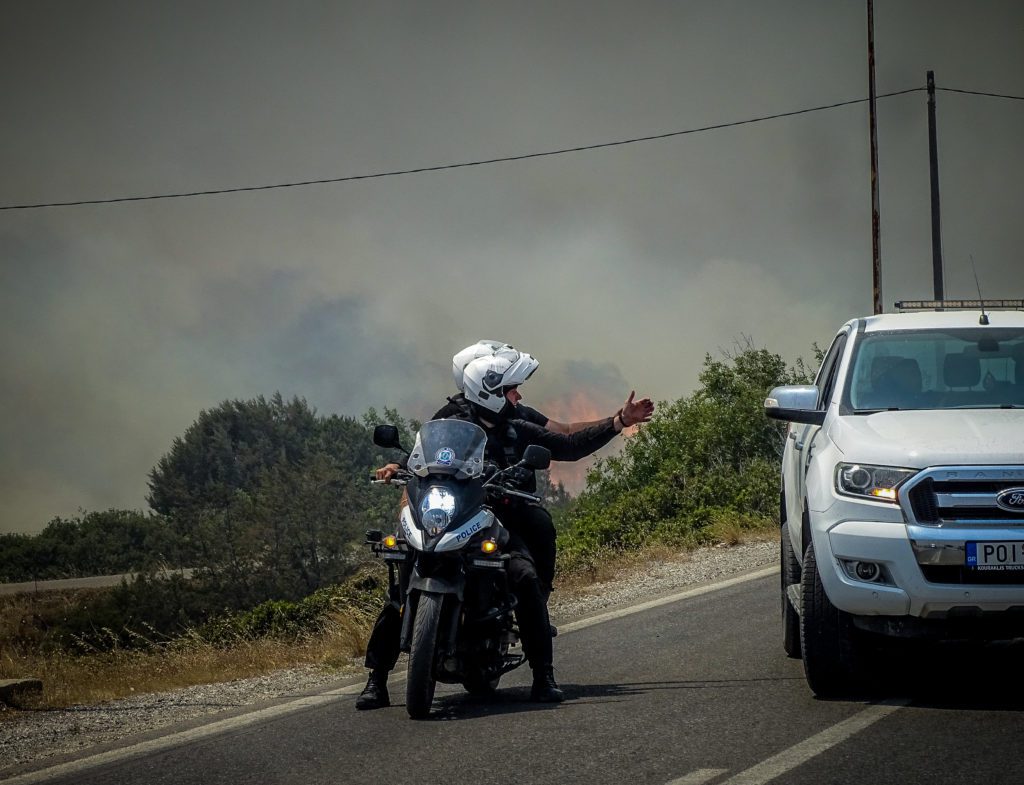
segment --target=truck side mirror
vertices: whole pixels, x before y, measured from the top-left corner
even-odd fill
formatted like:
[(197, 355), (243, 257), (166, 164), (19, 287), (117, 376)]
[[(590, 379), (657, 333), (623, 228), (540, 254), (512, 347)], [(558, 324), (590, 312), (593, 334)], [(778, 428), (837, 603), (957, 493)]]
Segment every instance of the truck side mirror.
[(824, 409), (818, 409), (818, 388), (814, 385), (788, 385), (774, 388), (764, 402), (764, 412), (769, 418), (792, 422), (819, 425), (823, 424), (826, 413)]

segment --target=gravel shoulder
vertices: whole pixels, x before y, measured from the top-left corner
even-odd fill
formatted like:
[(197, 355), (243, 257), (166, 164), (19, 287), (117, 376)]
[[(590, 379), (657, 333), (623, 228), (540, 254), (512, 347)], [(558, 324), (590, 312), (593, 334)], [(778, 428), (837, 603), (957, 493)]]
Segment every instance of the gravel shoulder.
[[(92, 706), (75, 706), (67, 709), (17, 712), (0, 721), (0, 779), (6, 778), (4, 771), (55, 755), (78, 752), (157, 729), (290, 696), (307, 694), (362, 679), (364, 672), (360, 661), (355, 660), (345, 668), (302, 667), (282, 670), (262, 676), (223, 683), (195, 686), (162, 693), (144, 694)], [(700, 549), (624, 572), (615, 579), (552, 595), (551, 614), (556, 624), (653, 597), (669, 594), (684, 587), (705, 583), (761, 566), (778, 563), (778, 542), (772, 541)]]

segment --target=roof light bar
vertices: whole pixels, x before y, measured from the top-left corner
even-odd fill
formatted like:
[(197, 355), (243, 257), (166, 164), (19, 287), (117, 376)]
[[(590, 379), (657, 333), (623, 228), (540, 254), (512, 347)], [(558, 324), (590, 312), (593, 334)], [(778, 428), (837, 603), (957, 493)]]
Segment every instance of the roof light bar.
[(1024, 299), (1002, 299), (998, 300), (980, 299), (972, 300), (910, 300), (898, 301), (894, 304), (896, 309), (902, 311), (927, 310), (967, 310), (990, 309), (994, 310), (1001, 309), (1024, 309)]

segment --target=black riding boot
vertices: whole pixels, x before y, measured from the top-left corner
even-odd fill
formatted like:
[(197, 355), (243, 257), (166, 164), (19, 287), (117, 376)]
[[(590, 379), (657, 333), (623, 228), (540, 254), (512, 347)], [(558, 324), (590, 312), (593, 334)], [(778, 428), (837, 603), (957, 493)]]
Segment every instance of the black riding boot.
[(375, 709), (390, 706), (390, 700), (387, 685), (388, 671), (374, 671), (370, 673), (366, 686), (357, 698), (356, 709), (361, 710)]
[(556, 683), (551, 665), (536, 667), (533, 672), (533, 683), (531, 691), (531, 700), (537, 702), (551, 702), (555, 703), (564, 701), (564, 695)]

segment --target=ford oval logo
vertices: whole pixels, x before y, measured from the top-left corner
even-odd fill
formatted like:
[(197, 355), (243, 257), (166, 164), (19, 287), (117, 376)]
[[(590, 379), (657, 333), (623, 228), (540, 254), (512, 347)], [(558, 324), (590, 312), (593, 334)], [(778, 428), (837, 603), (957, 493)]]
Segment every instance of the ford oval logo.
[(996, 497), (996, 503), (1001, 509), (1024, 514), (1024, 488), (1010, 488), (999, 493)]

